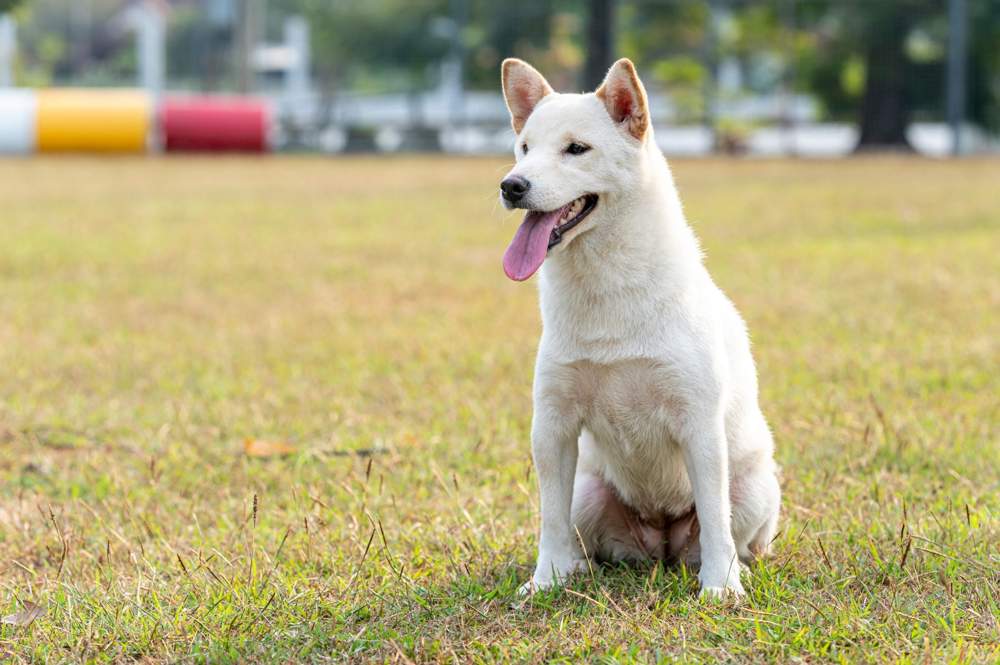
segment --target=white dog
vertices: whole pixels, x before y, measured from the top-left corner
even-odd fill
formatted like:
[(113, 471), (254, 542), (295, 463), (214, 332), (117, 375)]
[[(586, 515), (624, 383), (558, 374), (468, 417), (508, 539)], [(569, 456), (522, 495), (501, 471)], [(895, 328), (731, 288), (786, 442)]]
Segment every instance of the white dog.
[(617, 61), (595, 94), (556, 94), (534, 67), (510, 58), (502, 66), (503, 89), (516, 135), (516, 164), (500, 185), (503, 205), (528, 210), (503, 259), (504, 271), (513, 280), (526, 280), (541, 267), (539, 286), (543, 325), (533, 388), (532, 451), (540, 488), (541, 528), (536, 569), (524, 592), (550, 586), (587, 567), (587, 556), (602, 561), (663, 559), (698, 565), (702, 596), (742, 595), (739, 564), (765, 552), (776, 533), (780, 499), (771, 432), (759, 407), (756, 372), (744, 321), (704, 268), (698, 242), (686, 222), (668, 165), (655, 144), (644, 89), (630, 60)]

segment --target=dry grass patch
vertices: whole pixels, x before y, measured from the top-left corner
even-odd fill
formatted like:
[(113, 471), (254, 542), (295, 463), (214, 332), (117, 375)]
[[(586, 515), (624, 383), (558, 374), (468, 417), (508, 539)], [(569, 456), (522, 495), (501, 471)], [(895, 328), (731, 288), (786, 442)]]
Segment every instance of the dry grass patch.
[[(515, 223), (496, 207), (494, 190), (505, 164), (494, 160), (273, 158), (269, 159), (37, 159), (0, 163), (0, 616), (37, 616), (0, 625), (0, 654), (17, 661), (278, 661), (408, 660), (805, 661), (990, 662), (1000, 658), (1000, 497), (1000, 346), (998, 161), (678, 162), (674, 171), (714, 275), (748, 318), (785, 480), (784, 519), (774, 558), (753, 570), (747, 602), (736, 608), (705, 607), (695, 599), (695, 577), (675, 568), (599, 569), (570, 586), (520, 605), (514, 592), (532, 565), (537, 509), (528, 446), (531, 370), (539, 327), (534, 288), (506, 281), (498, 263)], [(246, 455), (247, 440), (282, 446), (279, 454)]]

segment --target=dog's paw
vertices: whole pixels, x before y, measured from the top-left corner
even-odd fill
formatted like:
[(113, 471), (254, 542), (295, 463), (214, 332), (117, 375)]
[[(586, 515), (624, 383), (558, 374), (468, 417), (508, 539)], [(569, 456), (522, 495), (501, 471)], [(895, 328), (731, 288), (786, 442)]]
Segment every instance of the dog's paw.
[(747, 594), (740, 579), (740, 566), (733, 566), (728, 575), (722, 575), (701, 579), (701, 590), (697, 596), (704, 601), (717, 601), (738, 600)]
[(738, 566), (728, 577), (717, 581), (713, 580), (710, 581), (702, 579), (701, 584), (701, 590), (698, 595), (701, 600), (712, 601), (738, 600), (747, 594), (740, 581), (739, 570)]
[(745, 591), (740, 583), (724, 587), (718, 586), (703, 586), (700, 591), (699, 595), (699, 599), (705, 602), (715, 602), (738, 601), (745, 595)]
[(588, 560), (583, 558), (574, 558), (560, 564), (553, 562), (546, 565), (539, 563), (532, 578), (521, 586), (518, 592), (520, 596), (529, 596), (537, 592), (564, 584), (571, 575), (588, 570)]
[(713, 575), (703, 568), (700, 578), (701, 586), (699, 597), (703, 600), (711, 601), (742, 598), (746, 593), (739, 577), (743, 567), (739, 565), (731, 565), (727, 571)]

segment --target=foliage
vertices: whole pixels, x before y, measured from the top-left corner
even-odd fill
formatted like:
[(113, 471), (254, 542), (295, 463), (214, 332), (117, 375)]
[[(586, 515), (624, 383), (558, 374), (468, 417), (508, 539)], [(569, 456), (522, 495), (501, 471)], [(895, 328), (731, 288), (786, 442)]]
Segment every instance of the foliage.
[[(618, 52), (633, 58), (654, 84), (670, 93), (683, 121), (702, 118), (708, 78), (722, 60), (737, 60), (748, 92), (767, 94), (786, 87), (818, 98), (825, 118), (855, 121), (871, 78), (871, 46), (900, 31), (899, 48), (904, 50), (905, 108), (916, 119), (943, 119), (948, 31), (945, 1), (937, 0), (900, 0), (896, 2), (758, 0), (733, 0), (715, 5), (714, 25), (709, 0), (619, 0), (617, 32)], [(463, 60), (466, 86), (476, 90), (496, 90), (499, 62), (510, 55), (527, 58), (544, 70), (558, 89), (575, 90), (587, 45), (584, 41), (586, 3), (581, 0), (390, 0), (355, 2), (318, 0), (270, 0), (263, 30), (273, 39), (286, 15), (301, 12), (311, 21), (314, 73), (323, 92), (360, 91), (410, 92), (437, 86), (444, 58), (459, 54)], [(90, 0), (90, 24), (84, 25), (85, 11), (67, 11), (64, 0), (36, 0), (21, 7), (21, 80), (34, 85), (52, 82), (104, 83), (134, 78), (131, 40), (114, 18), (122, 3), (117, 0)], [(233, 28), (210, 23), (200, 3), (172, 3), (167, 70), (174, 85), (211, 89), (231, 87), (234, 67)], [(1000, 7), (995, 0), (968, 0), (971, 27), (968, 106), (971, 119), (992, 129), (1000, 129)], [(889, 26), (902, 17), (901, 29)]]
[(18, 10), (18, 79), (25, 84), (36, 86), (71, 83), (77, 85), (121, 85), (125, 82), (132, 83), (136, 77), (136, 56), (131, 34), (123, 29), (120, 19), (121, 3), (116, 0), (89, 0), (86, 5), (73, 3), (68, 10), (65, 0), (32, 0)]
[(649, 69), (653, 82), (668, 92), (676, 110), (676, 122), (698, 122), (705, 117), (704, 92), (707, 76), (706, 67), (696, 59), (690, 56), (678, 55), (660, 59)]
[(24, 0), (0, 0), (0, 14), (12, 11), (20, 6), (20, 5), (24, 4)]
[(486, 0), (469, 0), (457, 3), (452, 0), (391, 0), (368, 3), (331, 3), (319, 0), (280, 0), (274, 7), (281, 12), (300, 12), (309, 18), (313, 30), (317, 65), (327, 84), (355, 88), (395, 86), (420, 88), (437, 84), (437, 66), (457, 45), (463, 56), (466, 84), (474, 88), (495, 88), (501, 59), (513, 54), (531, 59), (551, 74), (554, 83), (571, 84), (562, 73), (579, 66), (578, 47), (566, 49), (579, 30), (575, 3), (564, 0), (513, 0), (501, 4)]
[(971, 36), (970, 41), (971, 60), (969, 88), (970, 99), (969, 108), (972, 120), (994, 131), (1000, 130), (1000, 4), (991, 0), (971, 0), (970, 5)]
[(402, 81), (404, 87), (424, 87), (432, 83), (430, 64), (440, 62), (450, 45), (437, 18), (447, 16), (448, 0), (385, 0), (378, 2), (330, 2), (326, 0), (286, 0), (275, 5), (282, 10), (300, 12), (309, 19), (315, 53), (314, 62), (321, 80), (363, 91), (386, 80)]
[[(830, 117), (854, 120), (864, 89), (867, 67), (866, 46), (884, 41), (891, 30), (890, 22), (893, 17), (905, 16), (904, 35), (906, 95), (909, 107), (917, 116), (939, 120), (944, 116), (945, 68), (948, 42), (947, 3), (936, 0), (901, 0), (897, 2), (839, 2), (835, 0), (815, 0), (791, 4), (786, 0), (768, 0), (763, 3), (751, 3), (740, 15), (744, 29), (754, 22), (764, 39), (756, 41), (756, 48), (766, 50), (769, 39), (775, 45), (788, 43), (782, 34), (794, 22), (794, 64), (796, 88), (819, 97)], [(1000, 129), (1000, 8), (994, 0), (969, 0), (970, 55), (969, 110), (972, 119), (992, 129)]]

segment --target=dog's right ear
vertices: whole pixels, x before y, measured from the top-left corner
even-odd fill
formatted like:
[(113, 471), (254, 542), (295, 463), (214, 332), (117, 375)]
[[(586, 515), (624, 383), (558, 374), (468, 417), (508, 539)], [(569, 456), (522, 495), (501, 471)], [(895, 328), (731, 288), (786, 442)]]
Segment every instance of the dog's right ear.
[(514, 132), (519, 134), (534, 108), (544, 97), (554, 92), (544, 77), (528, 63), (516, 58), (508, 58), (503, 61), (501, 70), (503, 90), (507, 107), (510, 113)]

